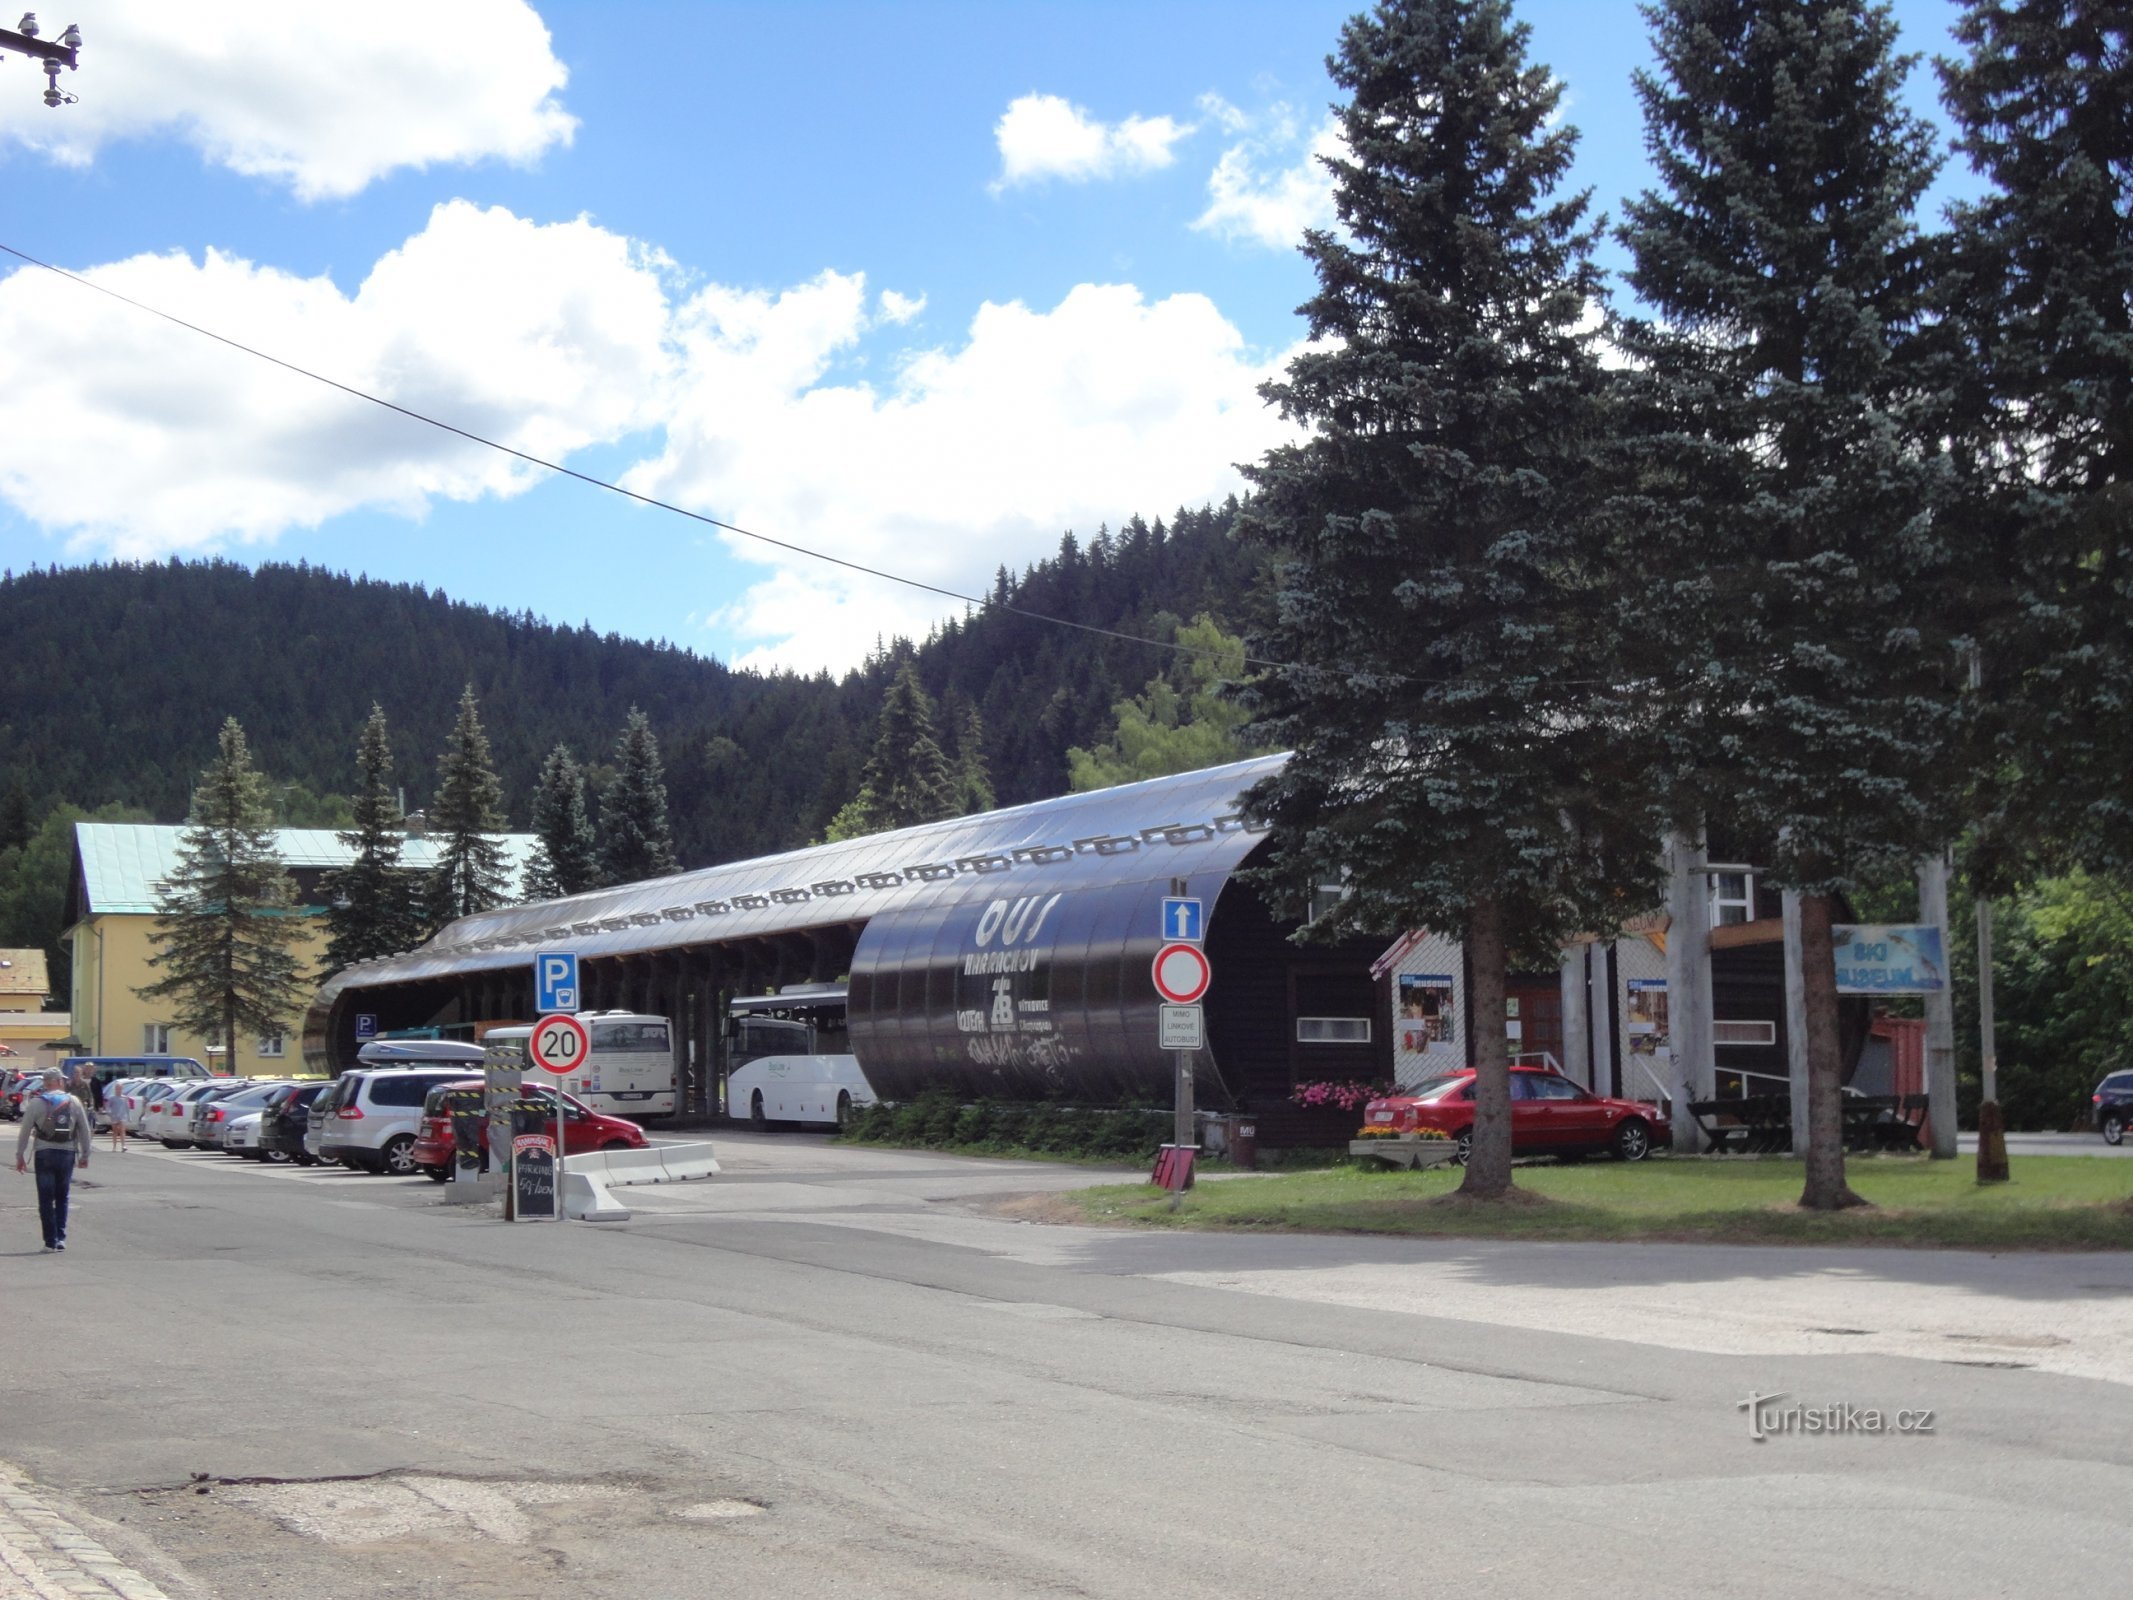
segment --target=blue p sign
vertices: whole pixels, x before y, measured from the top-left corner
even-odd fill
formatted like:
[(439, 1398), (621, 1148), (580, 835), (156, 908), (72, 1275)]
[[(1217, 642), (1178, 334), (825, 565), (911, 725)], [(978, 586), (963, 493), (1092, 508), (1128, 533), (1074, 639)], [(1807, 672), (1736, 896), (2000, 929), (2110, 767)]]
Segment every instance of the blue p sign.
[(536, 1010), (541, 1014), (574, 1013), (579, 1010), (578, 956), (571, 952), (545, 951), (537, 954), (535, 966), (536, 988)]

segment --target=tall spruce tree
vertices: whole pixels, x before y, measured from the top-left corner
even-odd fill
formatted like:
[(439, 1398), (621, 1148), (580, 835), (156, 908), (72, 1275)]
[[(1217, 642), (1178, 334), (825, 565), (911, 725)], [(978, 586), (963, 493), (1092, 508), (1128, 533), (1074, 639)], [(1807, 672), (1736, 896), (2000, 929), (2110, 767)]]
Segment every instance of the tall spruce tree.
[(276, 848), (271, 791), (252, 765), (243, 729), (230, 717), (219, 734), (216, 760), (200, 775), (174, 873), (163, 884), (149, 965), (164, 973), (160, 979), (135, 991), (144, 999), (168, 1002), (179, 1027), (218, 1039), (233, 1070), (239, 1038), (283, 1032), (299, 1014), (309, 994), (300, 950), (305, 934), (294, 888)]
[(860, 792), (830, 823), (828, 836), (833, 840), (886, 831), (957, 815), (961, 809), (961, 793), (955, 772), (941, 746), (936, 729), (934, 704), (919, 681), (915, 665), (908, 659), (902, 660), (884, 695), (871, 754), (864, 767)]
[(1561, 85), (1527, 54), (1528, 32), (1502, 0), (1388, 0), (1346, 24), (1328, 70), (1350, 99), (1337, 111), (1348, 153), (1330, 160), (1340, 230), (1305, 235), (1319, 290), (1302, 308), (1315, 346), (1262, 392), (1313, 434), (1247, 470), (1258, 490), (1244, 523), (1275, 552), (1274, 620), (1252, 653), (1293, 664), (1259, 680), (1253, 735), (1295, 753), (1248, 801), (1274, 824), (1261, 882), (1286, 905), (1301, 906), (1316, 885), (1348, 890), (1313, 931), (1385, 934), (1420, 925), (1463, 937), (1471, 967), (1478, 1113), (1464, 1192), (1494, 1198), (1512, 1189), (1504, 979), (1510, 962), (1556, 966), (1567, 937), (1610, 929), (1657, 895), (1656, 824), (1632, 784), (1611, 779), (1626, 711), (1601, 677), (1614, 615), (1593, 564), (1580, 497), (1602, 375), (1586, 323), (1597, 289), (1586, 195), (1562, 193), (1577, 135), (1558, 119)]
[(329, 972), (409, 949), (419, 940), (421, 923), (416, 882), (401, 862), (405, 824), (391, 779), (392, 763), (388, 725), (382, 707), (374, 704), (357, 740), (357, 786), (352, 796), (353, 826), (338, 837), (355, 855), (349, 865), (327, 876), (322, 886), (328, 901), (326, 966)]
[(1651, 316), (1624, 320), (1615, 333), (1634, 358), (1624, 565), (1643, 579), (1635, 596), (1642, 676), (1662, 692), (1652, 755), (1669, 785), (1674, 824), (1749, 842), (1778, 884), (1800, 891), (1807, 1013), (1809, 1143), (1803, 1204), (1820, 1210), (1861, 1203), (1844, 1182), (1838, 1013), (1830, 930), (1841, 895), (1913, 870), (1919, 858), (1945, 847), (1957, 829), (1960, 672), (1947, 529), (1934, 521), (1945, 475), (1920, 442), (1937, 407), (1921, 336), (1926, 273), (1912, 212), (1937, 170), (1931, 131), (1901, 103), (1908, 68), (1887, 5), (1860, 0), (1661, 0), (1647, 8), (1658, 65), (1636, 79), (1659, 186), (1630, 202), (1621, 236), (1633, 258), (1632, 285)]
[(495, 836), (505, 825), (502, 791), (471, 683), (462, 694), (454, 726), (439, 762), (439, 781), (425, 821), (437, 851), (427, 895), (432, 932), (455, 919), (511, 902), (514, 896), (503, 845)]
[(944, 750), (953, 772), (957, 794), (957, 813), (967, 815), (993, 810), (998, 803), (985, 748), (985, 727), (978, 707), (967, 698), (951, 691), (942, 705), (943, 730), (947, 740)]
[(580, 893), (597, 886), (601, 880), (596, 841), (587, 810), (584, 771), (565, 744), (558, 743), (544, 761), (538, 777), (531, 808), (531, 824), (536, 842), (526, 872), (526, 894), (529, 899), (553, 899)]
[(1971, 862), (1999, 889), (2039, 859), (2133, 880), (2133, 563), (2133, 117), (2133, 10), (2098, 0), (1969, 0), (1954, 30), (1967, 53), (1939, 64), (1945, 104), (1958, 129), (1958, 145), (1992, 187), (1979, 201), (1953, 207), (1941, 308), (1952, 340), (1953, 448), (1961, 479), (1958, 514), (1978, 537), (1982, 663), (1992, 743), (1985, 827)]
[(632, 705), (616, 747), (614, 777), (602, 794), (599, 819), (599, 871), (607, 883), (627, 883), (672, 874), (679, 870), (670, 827), (665, 784), (657, 740), (645, 713)]

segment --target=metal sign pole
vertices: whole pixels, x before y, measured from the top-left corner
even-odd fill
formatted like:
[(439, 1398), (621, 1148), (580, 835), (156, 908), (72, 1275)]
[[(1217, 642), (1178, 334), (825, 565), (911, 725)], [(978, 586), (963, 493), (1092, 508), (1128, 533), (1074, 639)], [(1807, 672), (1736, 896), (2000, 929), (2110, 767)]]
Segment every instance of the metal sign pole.
[[(1181, 1049), (1175, 1055), (1176, 1072), (1174, 1138), (1179, 1167), (1188, 1159), (1187, 1154), (1196, 1144), (1193, 1071), (1193, 1053)], [(1180, 1210), (1185, 1174), (1181, 1169), (1171, 1191), (1170, 1209), (1174, 1212)]]

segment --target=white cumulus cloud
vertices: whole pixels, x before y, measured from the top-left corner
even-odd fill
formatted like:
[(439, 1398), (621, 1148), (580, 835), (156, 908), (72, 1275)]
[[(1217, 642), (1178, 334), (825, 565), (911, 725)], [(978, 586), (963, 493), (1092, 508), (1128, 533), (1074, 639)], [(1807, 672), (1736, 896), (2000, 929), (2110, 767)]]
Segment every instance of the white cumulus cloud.
[(1337, 122), (1330, 117), (1307, 137), (1287, 107), (1277, 107), (1256, 120), (1219, 101), (1210, 111), (1230, 132), (1244, 135), (1224, 150), (1208, 180), (1209, 204), (1192, 226), (1227, 239), (1281, 249), (1297, 248), (1307, 227), (1330, 227), (1335, 221), (1331, 176), (1323, 160), (1345, 156), (1346, 147)]
[(1002, 170), (992, 186), (995, 191), (1048, 178), (1077, 182), (1128, 175), (1167, 167), (1175, 160), (1174, 147), (1193, 130), (1167, 116), (1129, 116), (1115, 123), (1106, 123), (1058, 95), (1030, 93), (1013, 100), (995, 127)]
[[(365, 506), (418, 515), (434, 496), (454, 500), (517, 492), (538, 470), (342, 394), (32, 268), (0, 280), (0, 431), (33, 445), (0, 456), (0, 496), (78, 549), (140, 557), (261, 540)], [(351, 295), (324, 277), (304, 278), (218, 252), (140, 256), (84, 272), (90, 280), (348, 383), (537, 454), (559, 455), (654, 422), (669, 370), (663, 262), (626, 239), (584, 221), (538, 226), (504, 211), (455, 202), (436, 208), (423, 231), (380, 259)]]
[[(862, 273), (829, 271), (775, 291), (696, 283), (656, 251), (585, 220), (540, 225), (499, 209), (452, 201), (350, 288), (223, 253), (147, 255), (84, 270), (89, 279), (409, 407), (550, 459), (647, 432), (660, 440), (624, 479), (630, 487), (798, 545), (968, 595), (1056, 548), (1063, 532), (1205, 502), (1244, 488), (1236, 467), (1294, 433), (1255, 392), (1287, 354), (1254, 350), (1208, 298), (1192, 293), (1151, 300), (1131, 285), (1080, 284), (1052, 306), (989, 302), (941, 341), (915, 338), (917, 297), (872, 292)], [(258, 543), (364, 508), (417, 517), (438, 503), (516, 494), (544, 476), (536, 469), (227, 348), (33, 268), (0, 279), (0, 434), (22, 445), (0, 457), (0, 498), (81, 553), (140, 558)], [(921, 634), (958, 604), (732, 535), (719, 537), (760, 576), (738, 592), (674, 596), (739, 643), (748, 664), (840, 668), (856, 664), (879, 635)], [(683, 553), (704, 531), (675, 523), (671, 548)]]
[[(1186, 293), (1151, 302), (1132, 286), (1081, 284), (1050, 309), (988, 302), (956, 343), (909, 354), (887, 384), (821, 382), (833, 359), (865, 332), (863, 287), (852, 277), (831, 274), (779, 295), (706, 290), (678, 313), (684, 370), (663, 453), (633, 472), (630, 485), (734, 522), (966, 594), (984, 594), (998, 565), (1014, 569), (1055, 549), (1064, 530), (1090, 537), (1101, 522), (1207, 501), (1244, 488), (1235, 466), (1294, 434), (1255, 391), (1285, 358), (1255, 353), (1208, 298)], [(755, 646), (740, 658), (749, 665), (849, 666), (882, 634), (921, 632), (954, 604), (733, 539), (734, 553), (774, 569), (721, 614), (722, 625)]]
[(168, 0), (80, 0), (52, 16), (78, 23), (85, 39), (80, 68), (60, 80), (79, 102), (53, 110), (42, 105), (34, 64), (18, 60), (0, 77), (0, 139), (72, 164), (86, 164), (111, 141), (149, 136), (184, 140), (212, 162), (284, 185), (304, 200), (347, 196), (393, 170), (495, 158), (524, 163), (572, 137), (576, 123), (555, 98), (567, 79), (544, 24), (526, 0), (460, 0), (419, 10), (270, 0), (213, 0), (199, 7)]

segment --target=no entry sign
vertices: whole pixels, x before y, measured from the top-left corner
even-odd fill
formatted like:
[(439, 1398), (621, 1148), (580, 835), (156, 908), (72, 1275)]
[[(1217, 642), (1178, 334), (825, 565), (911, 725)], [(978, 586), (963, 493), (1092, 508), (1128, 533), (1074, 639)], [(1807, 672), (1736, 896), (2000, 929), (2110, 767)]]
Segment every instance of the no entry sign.
[(1201, 999), (1211, 983), (1211, 966), (1200, 947), (1192, 943), (1172, 942), (1159, 948), (1152, 964), (1152, 973), (1155, 986), (1162, 999), (1174, 1005), (1192, 1005)]
[(530, 1034), (528, 1052), (533, 1064), (553, 1074), (565, 1075), (581, 1068), (589, 1053), (589, 1034), (585, 1024), (573, 1015), (558, 1014), (541, 1017)]

